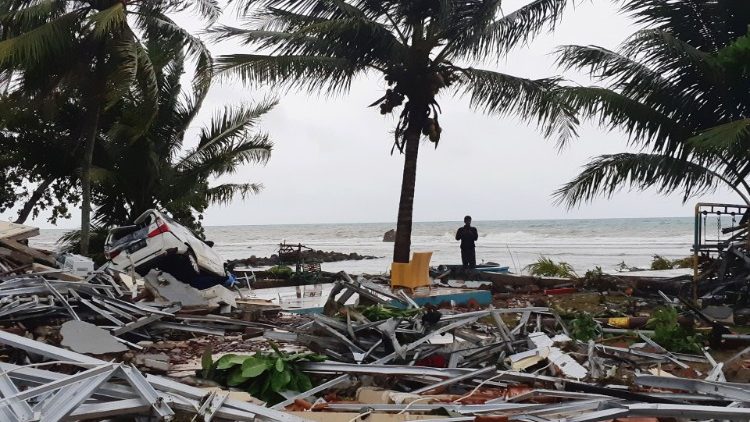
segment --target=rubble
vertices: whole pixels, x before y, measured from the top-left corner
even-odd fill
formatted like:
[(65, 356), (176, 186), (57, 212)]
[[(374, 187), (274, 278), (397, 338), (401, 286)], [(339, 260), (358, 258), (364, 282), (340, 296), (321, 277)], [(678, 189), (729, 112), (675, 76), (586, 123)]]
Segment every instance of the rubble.
[[(432, 287), (408, 294), (388, 287), (387, 279), (339, 274), (317, 307), (300, 308), (290, 315), (280, 302), (261, 301), (252, 289), (229, 290), (221, 286), (200, 291), (165, 272), (153, 271), (141, 278), (100, 268), (81, 277), (55, 267), (54, 255), (38, 250), (31, 254), (14, 247), (0, 246), (0, 410), (3, 420), (70, 420), (147, 417), (151, 420), (177, 420), (257, 421), (539, 421), (690, 420), (750, 420), (750, 348), (733, 351), (730, 346), (748, 336), (731, 328), (741, 322), (726, 306), (700, 307), (673, 292), (685, 289), (652, 290), (671, 285), (663, 280), (653, 283), (607, 279), (602, 283), (563, 285), (572, 281), (525, 279), (499, 273), (490, 290)], [(15, 227), (4, 232), (0, 226), (1, 242), (21, 242), (35, 231)], [(725, 274), (735, 286), (745, 261), (733, 258)], [(467, 293), (472, 299), (458, 304), (458, 293)], [(673, 333), (684, 333), (673, 342), (661, 340)], [(702, 283), (724, 284), (708, 277)]]

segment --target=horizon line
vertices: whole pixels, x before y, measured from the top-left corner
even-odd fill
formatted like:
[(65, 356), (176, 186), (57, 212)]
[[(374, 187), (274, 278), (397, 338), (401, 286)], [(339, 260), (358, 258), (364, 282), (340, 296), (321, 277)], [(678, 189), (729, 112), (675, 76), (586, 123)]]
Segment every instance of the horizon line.
[[(647, 219), (665, 219), (688, 218), (693, 218), (693, 216), (651, 216), (649, 217), (610, 217), (588, 218), (540, 218), (518, 219), (473, 219), (473, 222), (507, 222), (530, 221), (553, 221), (560, 220), (577, 221), (600, 220), (624, 220)], [(296, 223), (275, 223), (253, 224), (203, 225), (204, 228), (217, 227), (250, 227), (273, 226), (300, 226), (323, 225), (352, 225), (375, 224), (390, 224), (395, 226), (397, 222), (372, 221), (370, 222), (318, 222)], [(423, 221), (414, 221), (413, 224), (446, 223), (463, 223), (463, 220), (427, 220)], [(38, 227), (42, 230), (73, 230), (78, 229), (78, 225), (73, 227), (50, 227), (46, 228)]]

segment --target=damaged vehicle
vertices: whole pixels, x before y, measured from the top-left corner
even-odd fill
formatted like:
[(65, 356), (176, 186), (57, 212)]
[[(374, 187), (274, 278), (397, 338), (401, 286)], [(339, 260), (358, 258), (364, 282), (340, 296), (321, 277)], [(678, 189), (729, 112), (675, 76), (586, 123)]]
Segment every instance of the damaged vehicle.
[(105, 243), (105, 256), (113, 269), (123, 272), (134, 271), (143, 276), (150, 270), (156, 268), (163, 270), (182, 280), (191, 284), (200, 280), (220, 278), (226, 280), (228, 276), (225, 266), (225, 260), (212, 249), (213, 242), (201, 240), (188, 229), (159, 211), (152, 209), (145, 212), (135, 220), (133, 225), (113, 228), (109, 233)]

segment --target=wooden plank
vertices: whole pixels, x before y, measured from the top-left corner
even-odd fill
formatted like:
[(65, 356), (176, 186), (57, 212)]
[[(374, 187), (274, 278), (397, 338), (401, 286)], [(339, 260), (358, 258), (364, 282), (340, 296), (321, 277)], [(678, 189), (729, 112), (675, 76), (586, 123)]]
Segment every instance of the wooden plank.
[(9, 240), (22, 240), (39, 235), (39, 229), (35, 227), (27, 226), (4, 221), (0, 221), (0, 239)]
[(24, 253), (32, 257), (37, 260), (49, 265), (56, 266), (57, 264), (53, 258), (39, 251), (21, 243), (15, 240), (5, 239), (0, 239), (0, 246), (4, 246), (13, 250)]
[(55, 268), (50, 267), (39, 263), (33, 263), (32, 266), (32, 272), (51, 272), (44, 275), (47, 277), (64, 281), (80, 282), (85, 280), (85, 278), (74, 275)]
[(8, 259), (21, 265), (29, 264), (33, 263), (34, 259), (27, 254), (12, 250), (4, 247), (0, 247), (0, 257)]

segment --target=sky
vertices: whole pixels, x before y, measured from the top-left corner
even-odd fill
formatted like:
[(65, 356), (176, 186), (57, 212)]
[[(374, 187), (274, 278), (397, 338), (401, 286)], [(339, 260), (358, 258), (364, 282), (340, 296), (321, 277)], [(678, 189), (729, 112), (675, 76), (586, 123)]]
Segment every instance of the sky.
[[(194, 145), (196, 133), (215, 111), (226, 105), (250, 104), (270, 95), (278, 97), (280, 103), (262, 119), (259, 130), (269, 133), (274, 145), (271, 159), (265, 167), (251, 165), (220, 181), (237, 183), (256, 182), (265, 185), (262, 192), (243, 201), (238, 198), (229, 206), (212, 206), (205, 214), (205, 225), (241, 225), (329, 223), (396, 222), (404, 157), (390, 154), (396, 116), (381, 116), (377, 109), (366, 107), (382, 95), (386, 85), (381, 76), (373, 73), (354, 82), (349, 93), (335, 97), (316, 96), (303, 92), (275, 92), (270, 87), (249, 87), (230, 79), (215, 82), (199, 116), (188, 134), (186, 146)], [(695, 201), (736, 203), (739, 199), (730, 192), (721, 190), (683, 205), (681, 195), (664, 197), (654, 192), (622, 192), (609, 199), (600, 199), (572, 210), (553, 204), (552, 192), (572, 178), (591, 157), (628, 150), (623, 133), (611, 132), (586, 124), (582, 126), (579, 137), (562, 150), (557, 149), (553, 139), (545, 139), (537, 128), (512, 117), (485, 114), (471, 110), (467, 100), (444, 95), (438, 98), (443, 111), (440, 119), (443, 132), (437, 150), (427, 141), (421, 144), (414, 207), (414, 221), (457, 221), (471, 213), (475, 221), (530, 219), (654, 217), (691, 216)], [(591, 84), (585, 75), (561, 72), (554, 64), (554, 48), (567, 44), (593, 44), (614, 49), (636, 29), (626, 16), (619, 15), (612, 2), (589, 0), (569, 9), (553, 33), (542, 35), (497, 61), (472, 65), (528, 78), (537, 78), (561, 75), (575, 83)], [(230, 43), (209, 45), (215, 55), (252, 51), (245, 47)], [(198, 34), (202, 27), (190, 16), (179, 16), (177, 21)], [(239, 25), (233, 10), (226, 10), (219, 23)], [(72, 228), (78, 224), (79, 214), (74, 212), (71, 219), (58, 222), (58, 228)], [(505, 0), (504, 6), (506, 13), (522, 4), (523, 0)], [(51, 227), (43, 215), (29, 223), (45, 228)], [(0, 214), (0, 219), (11, 219), (15, 212)]]

